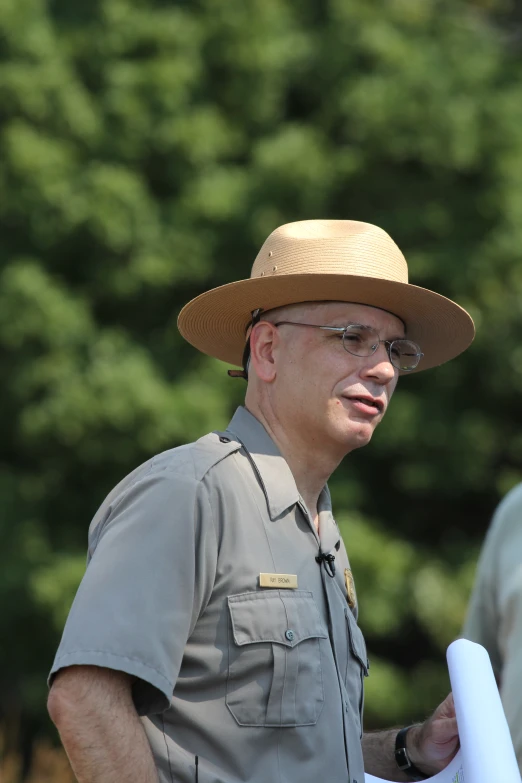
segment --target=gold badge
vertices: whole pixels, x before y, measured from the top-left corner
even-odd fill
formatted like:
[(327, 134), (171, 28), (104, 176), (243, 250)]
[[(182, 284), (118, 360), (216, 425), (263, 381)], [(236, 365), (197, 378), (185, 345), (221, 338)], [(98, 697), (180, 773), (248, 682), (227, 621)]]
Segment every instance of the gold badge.
[(260, 573), (259, 578), (259, 583), (261, 587), (294, 589), (298, 588), (297, 575), (289, 574), (280, 574)]
[(352, 572), (350, 569), (346, 568), (344, 571), (345, 583), (347, 595), (347, 601), (349, 605), (352, 610), (356, 605), (356, 596), (355, 585)]

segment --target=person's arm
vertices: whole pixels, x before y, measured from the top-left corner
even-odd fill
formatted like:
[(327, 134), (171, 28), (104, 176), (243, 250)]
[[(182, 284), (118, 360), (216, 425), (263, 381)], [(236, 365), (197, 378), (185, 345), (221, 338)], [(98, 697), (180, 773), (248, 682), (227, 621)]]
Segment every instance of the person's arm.
[(133, 678), (126, 673), (95, 666), (71, 666), (60, 671), (53, 682), (48, 701), (49, 713), (58, 730), (78, 783), (158, 783), (158, 778), (149, 743), (133, 703), (131, 691)]
[[(457, 723), (452, 695), (450, 694), (429, 719), (423, 723), (411, 727), (406, 736), (406, 745), (410, 761), (426, 776), (433, 776), (445, 768), (455, 755), (459, 746)], [(398, 729), (363, 734), (362, 743), (365, 767), (365, 771), (377, 777), (393, 781), (408, 781), (412, 779), (400, 771), (394, 758), (395, 742)]]

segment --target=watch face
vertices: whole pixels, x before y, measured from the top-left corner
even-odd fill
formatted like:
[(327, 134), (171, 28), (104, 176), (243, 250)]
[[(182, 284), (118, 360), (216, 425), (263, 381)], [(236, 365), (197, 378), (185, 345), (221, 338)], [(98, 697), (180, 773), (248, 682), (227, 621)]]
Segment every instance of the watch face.
[(411, 765), (411, 763), (407, 753), (406, 748), (402, 747), (395, 750), (395, 756), (396, 762), (398, 766), (401, 770), (407, 770)]
[(411, 726), (409, 726), (400, 730), (396, 736), (394, 756), (398, 767), (411, 781), (421, 781), (425, 780), (429, 777), (423, 773), (411, 762), (406, 747), (406, 736)]
[(405, 747), (400, 747), (395, 749), (395, 758), (398, 768), (402, 771), (413, 781), (421, 781), (426, 780), (426, 776), (419, 771), (411, 762)]

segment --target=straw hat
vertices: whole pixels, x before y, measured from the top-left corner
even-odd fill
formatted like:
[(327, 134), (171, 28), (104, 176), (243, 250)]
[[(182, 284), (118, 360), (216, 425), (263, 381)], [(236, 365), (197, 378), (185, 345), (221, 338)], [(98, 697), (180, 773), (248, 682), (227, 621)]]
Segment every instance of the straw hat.
[(283, 225), (275, 230), (264, 243), (253, 265), (250, 278), (227, 284), (201, 294), (183, 308), (178, 319), (178, 327), (184, 338), (202, 352), (236, 366), (241, 365), (247, 331), (252, 319), (252, 312), (259, 308), (265, 311), (293, 303), (330, 300), (362, 304), (381, 308), (397, 316), (405, 323), (407, 337), (419, 344), (424, 356), (415, 371), (431, 368), (452, 359), (466, 349), (473, 340), (475, 331), (472, 319), (466, 311), (454, 302), (432, 291), (409, 284), (406, 260), (396, 244), (385, 231), (371, 224), (348, 220), (306, 220)]

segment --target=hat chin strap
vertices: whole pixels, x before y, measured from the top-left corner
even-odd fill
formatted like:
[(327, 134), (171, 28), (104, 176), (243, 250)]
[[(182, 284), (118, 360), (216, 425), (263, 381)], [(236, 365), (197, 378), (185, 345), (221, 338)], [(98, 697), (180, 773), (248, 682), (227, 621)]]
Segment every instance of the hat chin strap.
[(228, 376), (234, 378), (242, 378), (246, 380), (248, 379), (247, 373), (246, 369), (242, 370), (237, 370), (229, 369), (227, 372)]
[(263, 310), (262, 308), (258, 308), (252, 311), (251, 316), (252, 316), (251, 321), (247, 326), (245, 332), (247, 336), (241, 363), (243, 368), (242, 370), (235, 370), (231, 369), (227, 371), (228, 376), (234, 378), (242, 378), (248, 381), (248, 366), (250, 359), (250, 337), (252, 329), (259, 321)]

